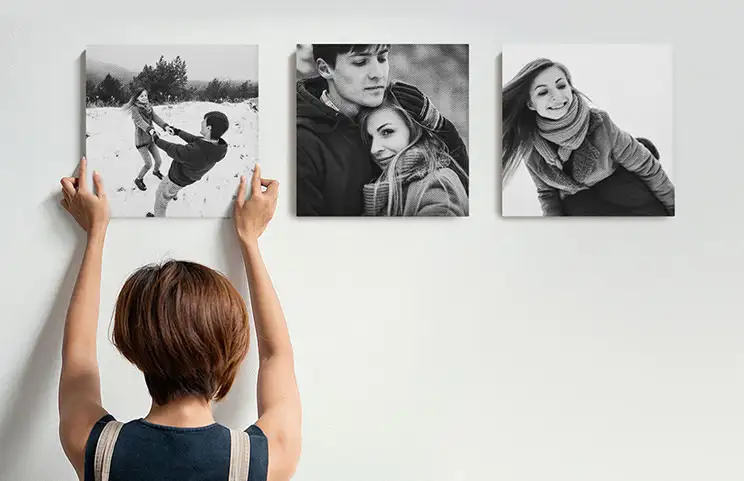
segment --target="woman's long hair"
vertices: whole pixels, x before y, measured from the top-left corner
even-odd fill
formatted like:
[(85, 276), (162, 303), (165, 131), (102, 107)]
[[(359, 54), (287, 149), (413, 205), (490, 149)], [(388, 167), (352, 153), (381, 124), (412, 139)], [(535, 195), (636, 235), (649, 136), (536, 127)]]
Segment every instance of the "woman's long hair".
[(528, 103), (530, 99), (530, 88), (535, 78), (543, 71), (554, 66), (560, 68), (564, 73), (574, 95), (586, 96), (574, 87), (571, 75), (566, 66), (546, 58), (539, 58), (528, 63), (503, 87), (502, 100), (502, 183), (507, 182), (516, 170), (523, 159), (530, 154), (532, 147), (532, 138), (536, 129), (536, 112), (528, 108)]
[(383, 169), (382, 173), (374, 182), (374, 196), (377, 197), (380, 185), (387, 184), (387, 216), (399, 216), (403, 214), (404, 202), (404, 186), (401, 178), (400, 163), (405, 154), (415, 147), (418, 163), (412, 168), (420, 179), (441, 168), (446, 164), (462, 179), (467, 179), (468, 175), (462, 168), (451, 156), (446, 145), (434, 132), (415, 120), (400, 104), (388, 87), (380, 107), (365, 109), (360, 114), (359, 121), (364, 143), (367, 147), (371, 147), (371, 138), (367, 132), (367, 126), (370, 115), (376, 110), (382, 108), (391, 108), (401, 116), (410, 131), (410, 139), (408, 145), (398, 152)]
[[(137, 98), (144, 92), (148, 90), (145, 88), (140, 88), (135, 91), (135, 92), (130, 98), (128, 102), (121, 107), (121, 110), (128, 112), (130, 111), (137, 101)], [(149, 98), (148, 100), (148, 105), (149, 103)]]

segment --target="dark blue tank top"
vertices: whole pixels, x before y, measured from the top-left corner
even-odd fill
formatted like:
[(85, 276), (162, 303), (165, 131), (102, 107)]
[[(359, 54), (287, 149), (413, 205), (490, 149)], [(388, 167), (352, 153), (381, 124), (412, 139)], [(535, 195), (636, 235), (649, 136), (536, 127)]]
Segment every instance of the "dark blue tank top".
[[(228, 428), (218, 423), (196, 428), (182, 428), (152, 424), (142, 419), (138, 419), (126, 423), (122, 428), (114, 448), (109, 481), (227, 481), (229, 472), (230, 433)], [(268, 466), (268, 444), (266, 436), (258, 426), (252, 425), (245, 430), (250, 436), (250, 467), (247, 481), (266, 481)], [(94, 460), (97, 442), (106, 422), (116, 419), (109, 414), (100, 419), (94, 426), (86, 443), (84, 481), (94, 481)]]

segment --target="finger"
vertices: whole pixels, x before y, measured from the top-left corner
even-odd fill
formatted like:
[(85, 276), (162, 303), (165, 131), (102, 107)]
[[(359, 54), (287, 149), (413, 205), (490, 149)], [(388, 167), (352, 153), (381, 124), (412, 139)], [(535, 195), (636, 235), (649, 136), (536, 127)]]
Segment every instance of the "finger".
[(275, 198), (278, 196), (279, 185), (279, 181), (273, 180), (265, 187), (267, 187), (265, 193), (265, 194)]
[(64, 197), (60, 200), (60, 204), (65, 210), (69, 210), (69, 200), (65, 197)]
[(95, 190), (95, 194), (100, 198), (105, 197), (105, 193), (104, 188), (102, 177), (99, 172), (93, 171), (93, 181)]
[(73, 183), (74, 178), (64, 177), (61, 181), (63, 192), (66, 196), (71, 196), (75, 195), (76, 191), (75, 185)]
[(274, 179), (262, 178), (261, 181), (261, 185), (265, 187), (268, 187), (271, 183), (278, 182), (278, 181)]
[(238, 205), (243, 205), (245, 199), (246, 185), (246, 180), (245, 176), (241, 175), (238, 190), (237, 197), (237, 201)]
[(258, 163), (256, 163), (254, 169), (252, 180), (252, 195), (257, 195), (261, 193), (261, 182), (260, 173), (261, 169)]
[(87, 160), (84, 155), (81, 159), (80, 163), (79, 176), (78, 175), (79, 180), (78, 182), (79, 190), (83, 191), (87, 190), (88, 186), (87, 175)]

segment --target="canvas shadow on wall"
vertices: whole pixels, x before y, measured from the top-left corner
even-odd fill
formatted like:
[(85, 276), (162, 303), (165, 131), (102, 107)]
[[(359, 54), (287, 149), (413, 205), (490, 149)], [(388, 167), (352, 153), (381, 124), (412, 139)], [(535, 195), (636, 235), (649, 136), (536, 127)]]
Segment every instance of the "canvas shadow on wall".
[(229, 217), (241, 174), (250, 178), (258, 155), (258, 47), (254, 45), (184, 46), (107, 45), (87, 47), (86, 52), (86, 153), (89, 169), (101, 172), (110, 202), (112, 217), (183, 217), (188, 218)]
[(297, 46), (296, 174), (297, 178), (296, 207), (298, 216), (424, 216), (461, 217), (469, 214), (469, 164), (468, 147), (469, 45), (409, 44), (302, 44)]
[(673, 182), (672, 121), (672, 56), (670, 47), (653, 45), (506, 45), (502, 51), (502, 215), (509, 217), (570, 216), (673, 216), (675, 212), (675, 191)]

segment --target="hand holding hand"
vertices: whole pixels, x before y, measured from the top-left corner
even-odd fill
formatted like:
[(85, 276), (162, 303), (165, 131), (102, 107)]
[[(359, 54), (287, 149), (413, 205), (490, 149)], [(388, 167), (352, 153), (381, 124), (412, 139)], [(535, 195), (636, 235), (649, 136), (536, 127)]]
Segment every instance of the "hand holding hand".
[(99, 173), (93, 172), (93, 181), (95, 192), (89, 188), (87, 177), (87, 159), (83, 156), (80, 163), (79, 177), (63, 177), (61, 181), (63, 198), (60, 203), (73, 217), (89, 236), (100, 234), (104, 234), (107, 228), (110, 216), (108, 200), (103, 187), (103, 182)]
[[(241, 176), (240, 184), (234, 208), (234, 221), (237, 235), (242, 242), (255, 243), (265, 229), (275, 212), (278, 195), (279, 181), (260, 178), (260, 166), (256, 164), (251, 182), (251, 193), (250, 198), (246, 200), (246, 181), (245, 176)], [(262, 192), (262, 186), (267, 189)]]
[(168, 133), (168, 135), (175, 135), (173, 127), (169, 125), (167, 125), (165, 131), (166, 129), (166, 133)]

